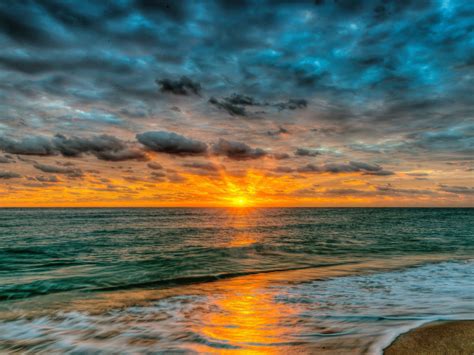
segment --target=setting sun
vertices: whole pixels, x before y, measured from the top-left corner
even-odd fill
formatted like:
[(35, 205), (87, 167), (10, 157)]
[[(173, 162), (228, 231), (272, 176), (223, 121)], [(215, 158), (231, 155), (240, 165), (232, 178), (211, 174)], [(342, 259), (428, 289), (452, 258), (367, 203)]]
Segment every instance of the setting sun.
[(231, 201), (234, 206), (239, 207), (245, 207), (249, 206), (250, 202), (246, 197), (242, 196), (236, 196), (238, 197), (233, 197)]

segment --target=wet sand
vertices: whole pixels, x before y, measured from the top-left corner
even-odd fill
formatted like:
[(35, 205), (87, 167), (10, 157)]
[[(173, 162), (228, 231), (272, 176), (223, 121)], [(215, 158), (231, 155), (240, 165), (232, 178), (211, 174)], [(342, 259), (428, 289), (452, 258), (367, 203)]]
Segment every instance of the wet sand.
[(442, 354), (446, 355), (453, 354), (474, 354), (474, 321), (452, 321), (448, 322), (439, 322), (431, 323), (413, 330), (398, 337), (384, 352), (385, 355), (410, 355), (414, 354), (425, 355), (433, 355)]

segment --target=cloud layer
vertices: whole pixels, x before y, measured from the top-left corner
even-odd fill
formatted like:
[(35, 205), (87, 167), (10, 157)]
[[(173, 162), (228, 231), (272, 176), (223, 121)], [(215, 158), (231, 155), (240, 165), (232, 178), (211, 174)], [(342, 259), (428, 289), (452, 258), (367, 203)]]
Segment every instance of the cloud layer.
[(50, 0), (0, 2), (0, 152), (0, 199), (10, 204), (49, 200), (64, 203), (156, 204), (225, 201), (225, 194), (251, 193), (264, 204), (303, 205), (345, 204), (354, 201), (368, 205), (473, 205), (474, 101), (474, 44), (472, 34), (474, 3), (466, 0), (437, 1), (333, 0), (232, 2), (220, 0), (161, 2), (131, 0), (110, 2), (85, 1), (78, 3)]

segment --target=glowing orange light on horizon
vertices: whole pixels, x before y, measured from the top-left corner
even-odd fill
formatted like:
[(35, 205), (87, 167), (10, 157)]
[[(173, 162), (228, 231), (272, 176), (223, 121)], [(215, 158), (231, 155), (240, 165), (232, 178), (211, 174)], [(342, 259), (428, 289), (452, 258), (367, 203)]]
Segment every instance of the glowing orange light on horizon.
[(224, 169), (219, 172), (224, 183), (223, 196), (220, 198), (230, 207), (241, 207), (241, 208), (254, 206), (255, 202), (253, 198), (256, 194), (258, 190), (258, 186), (262, 178), (261, 176), (257, 176), (254, 174), (248, 174), (243, 178), (238, 178), (231, 176), (230, 177)]
[(233, 206), (236, 207), (247, 207), (251, 205), (251, 202), (244, 196), (235, 196), (237, 197), (233, 197), (230, 199)]

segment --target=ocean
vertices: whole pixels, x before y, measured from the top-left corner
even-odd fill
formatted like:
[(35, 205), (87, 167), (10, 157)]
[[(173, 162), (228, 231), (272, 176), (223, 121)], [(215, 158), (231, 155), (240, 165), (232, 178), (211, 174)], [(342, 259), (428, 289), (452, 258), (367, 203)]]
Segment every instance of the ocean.
[(399, 334), (429, 321), (455, 319), (474, 319), (474, 209), (410, 208), (194, 208), (78, 209), (0, 209), (0, 352), (99, 354), (136, 353), (258, 353), (378, 354)]

